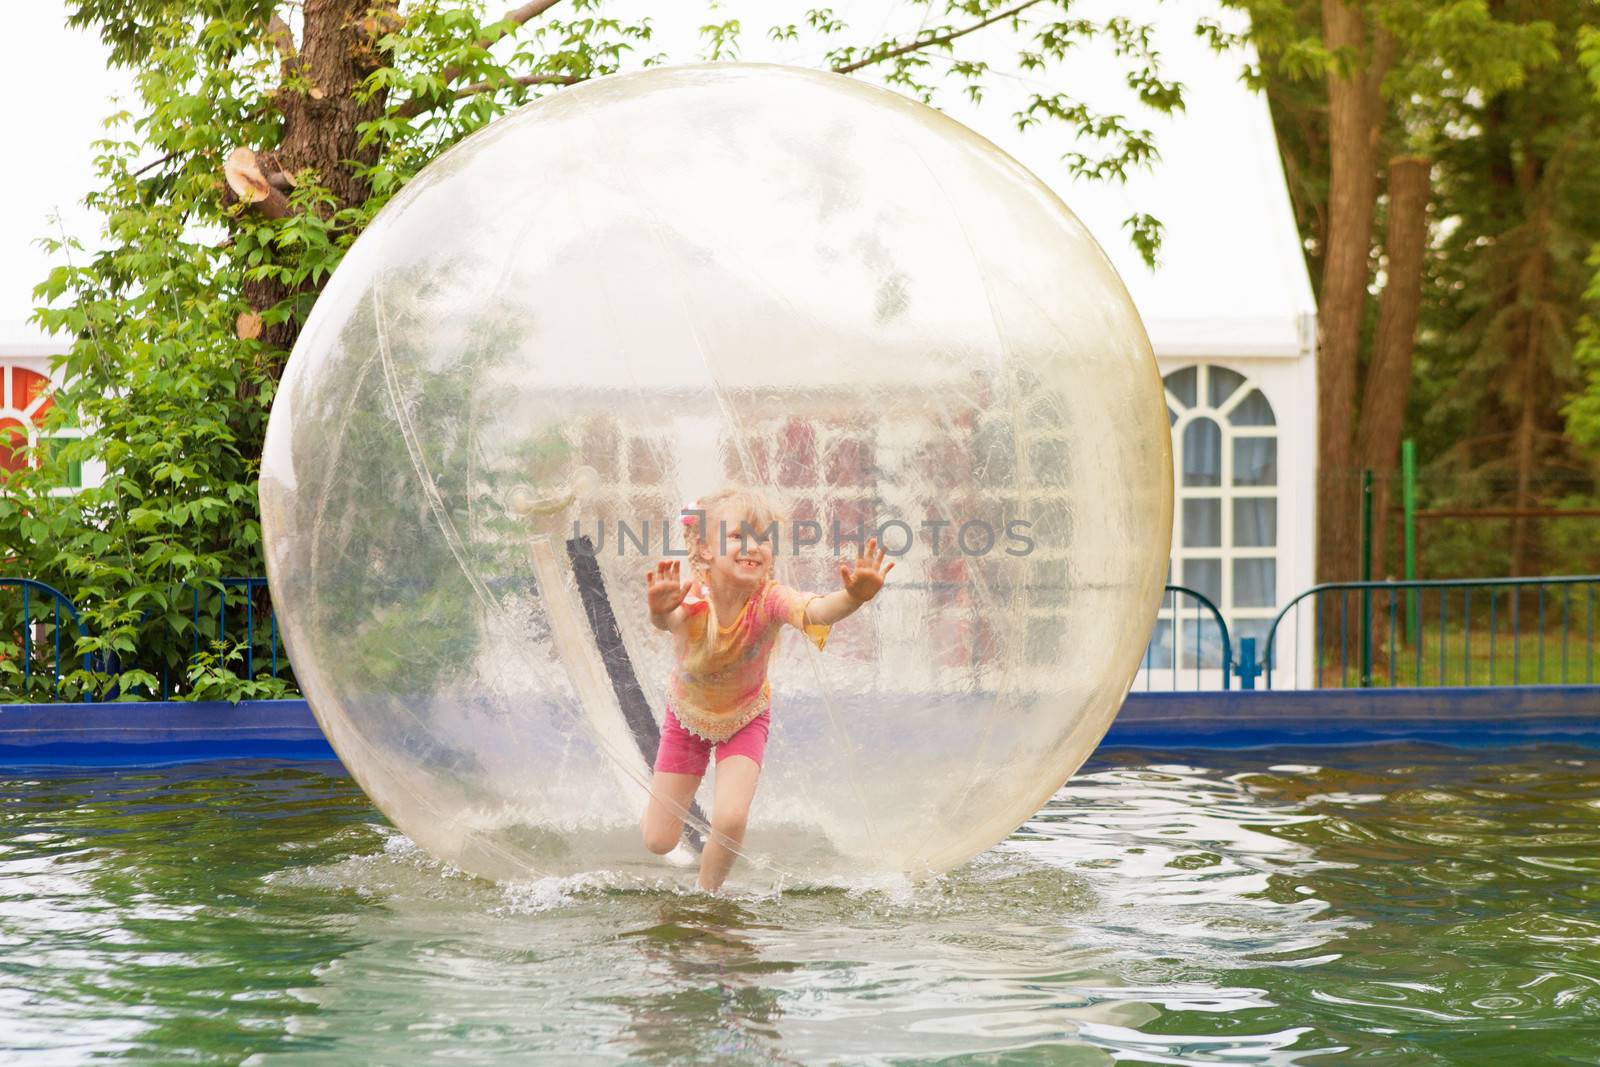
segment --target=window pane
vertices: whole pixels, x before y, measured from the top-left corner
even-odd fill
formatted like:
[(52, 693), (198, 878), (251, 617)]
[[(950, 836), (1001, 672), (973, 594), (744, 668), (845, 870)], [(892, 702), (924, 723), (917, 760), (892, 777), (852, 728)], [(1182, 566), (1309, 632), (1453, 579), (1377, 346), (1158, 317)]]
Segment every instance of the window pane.
[(1054, 487), (1065, 487), (1070, 469), (1068, 447), (1065, 442), (1052, 438), (1032, 441), (1027, 452), (1033, 475), (1040, 485)]
[(1196, 368), (1190, 367), (1168, 374), (1163, 380), (1166, 387), (1185, 408), (1192, 408), (1196, 402)]
[[(976, 434), (969, 470), (974, 481), (987, 486), (1010, 486), (1015, 476), (1015, 442), (1011, 429), (1005, 425), (985, 422)], [(876, 454), (869, 438), (855, 440), (853, 456), (841, 454), (841, 459), (856, 459), (857, 484), (874, 485), (878, 476), (876, 466)], [(833, 481), (834, 475), (830, 470), (829, 478)]]
[(1270, 607), (1275, 605), (1275, 560), (1270, 559), (1238, 559), (1233, 561), (1233, 604), (1238, 607)]
[(1193, 609), (1186, 613), (1183, 619), (1179, 653), (1181, 667), (1192, 669), (1198, 665), (1203, 668), (1220, 669), (1222, 662), (1222, 649), (1220, 631), (1214, 618), (1202, 607), (1201, 612), (1202, 617), (1197, 626), (1194, 620)]
[(1221, 499), (1184, 499), (1182, 511), (1181, 544), (1186, 547), (1221, 547), (1221, 527), (1222, 503)]
[(1169, 427), (1176, 424), (1178, 416), (1177, 412), (1169, 406), (1168, 408), (1169, 416)]
[(1199, 418), (1190, 423), (1184, 432), (1181, 450), (1183, 455), (1182, 484), (1186, 486), (1220, 486), (1222, 434), (1219, 426), (1211, 419)]
[(1233, 543), (1235, 547), (1274, 547), (1276, 543), (1276, 498), (1239, 498), (1232, 501), (1233, 515)]
[(1062, 628), (1058, 619), (1053, 618), (1030, 619), (1027, 628), (1027, 658), (1029, 663), (1036, 666), (1046, 666), (1061, 662), (1060, 643)]
[(1211, 407), (1221, 407), (1246, 381), (1242, 375), (1222, 367), (1212, 366), (1207, 368), (1208, 380), (1208, 399)]
[(27, 432), (21, 423), (13, 419), (0, 421), (0, 471), (15, 471), (24, 469), (26, 460)]
[[(1221, 607), (1221, 561), (1216, 559), (1187, 559), (1183, 563), (1184, 586), (1204, 596), (1217, 606)], [(1185, 597), (1180, 594), (1178, 597), (1180, 610), (1192, 610), (1194, 603), (1192, 598)]]
[(1157, 620), (1142, 666), (1148, 669), (1169, 669), (1173, 662), (1172, 637), (1173, 639), (1172, 624), (1169, 620)]
[(1266, 426), (1275, 425), (1275, 420), (1271, 406), (1258, 388), (1250, 392), (1230, 413), (1229, 420), (1233, 425), (1244, 426)]
[[(74, 488), (82, 488), (82, 462), (73, 460), (66, 465), (65, 479), (62, 483), (63, 487)], [(50, 458), (53, 462), (58, 460), (63, 449), (67, 447), (75, 439), (63, 438), (50, 438), (46, 441)]]
[[(1276, 439), (1269, 437), (1259, 438), (1235, 438), (1234, 445), (1233, 484), (1239, 486), (1272, 486), (1277, 484), (1276, 473)], [(1187, 464), (1187, 441), (1186, 437), (1186, 468)]]

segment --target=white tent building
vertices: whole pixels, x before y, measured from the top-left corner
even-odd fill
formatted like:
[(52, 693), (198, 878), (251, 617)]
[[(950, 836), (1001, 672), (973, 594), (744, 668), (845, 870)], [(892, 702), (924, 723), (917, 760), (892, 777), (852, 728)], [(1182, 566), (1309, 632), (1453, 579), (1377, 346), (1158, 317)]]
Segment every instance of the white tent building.
[[(1125, 65), (1102, 47), (1076, 51), (1060, 88), (1153, 133), (1160, 160), (1122, 185), (1072, 179), (1059, 159), (1063, 145), (1043, 127), (1019, 134), (1007, 108), (990, 94), (978, 108), (957, 100), (945, 109), (994, 141), (1047, 181), (1101, 241), (1141, 311), (1165, 382), (1172, 425), (1176, 494), (1170, 582), (1192, 589), (1216, 604), (1232, 636), (1235, 662), (1241, 637), (1255, 637), (1258, 657), (1265, 654), (1265, 637), (1279, 606), (1314, 583), (1314, 493), (1316, 466), (1315, 304), (1265, 97), (1246, 88), (1239, 76), (1249, 55), (1218, 55), (1194, 30), (1202, 17), (1241, 27), (1239, 12), (1223, 12), (1212, 0), (1141, 1), (1099, 11), (1153, 24), (1164, 77), (1184, 84), (1185, 113), (1155, 116), (1122, 84)], [(1220, 684), (1220, 653), (1209, 614), (1179, 595), (1166, 601), (1136, 688), (1213, 688)], [(1276, 640), (1274, 685), (1292, 685), (1291, 671), (1310, 657), (1310, 625), (1297, 634), (1292, 613)], [(1157, 269), (1147, 267), (1127, 238), (1122, 221), (1138, 211), (1155, 216), (1165, 227)], [(1088, 7), (1074, 7), (1074, 15), (1097, 17)], [(1006, 52), (997, 48), (992, 62), (999, 68)]]
[[(1168, 391), (1177, 494), (1170, 581), (1201, 593), (1219, 609), (1232, 637), (1235, 662), (1240, 637), (1256, 638), (1258, 659), (1278, 606), (1314, 583), (1314, 492), (1316, 468), (1315, 304), (1266, 100), (1241, 82), (1241, 71), (1254, 57), (1243, 52), (1219, 55), (1194, 30), (1205, 19), (1235, 31), (1245, 28), (1244, 16), (1211, 0), (1088, 1), (1074, 5), (1072, 16), (1100, 22), (1115, 16), (1151, 25), (1163, 77), (1183, 84), (1186, 112), (1164, 117), (1142, 106), (1123, 78), (1130, 65), (1103, 42), (1073, 48), (1069, 61), (1040, 76), (1017, 72), (1018, 37), (986, 33), (965, 39), (963, 57), (987, 60), (992, 70), (980, 105), (951, 89), (938, 106), (1004, 149), (1051, 185), (1096, 236), (1126, 283), (1144, 320)], [(1046, 124), (1021, 132), (1013, 117), (1032, 92), (1061, 92), (1151, 132), (1161, 159), (1119, 185), (1073, 178), (1061, 160), (1066, 148), (1101, 155), (1093, 144), (1067, 144), (1063, 127)], [(1214, 688), (1221, 684), (1220, 651), (1208, 613), (1180, 595), (1166, 602), (1136, 688)], [(739, 59), (819, 66), (816, 45), (773, 42), (762, 33), (766, 25), (799, 20), (806, 5), (723, 2), (718, 17), (744, 19)], [(836, 16), (854, 29), (905, 39), (934, 14), (893, 0), (857, 0), (830, 5)], [(1274, 642), (1274, 685), (1293, 685), (1293, 671), (1310, 660), (1310, 626), (1298, 633), (1292, 613)], [(656, 18), (654, 44), (671, 57), (694, 55), (703, 18)], [(1155, 216), (1165, 230), (1156, 270), (1147, 266), (1129, 241), (1123, 222), (1136, 212)]]
[[(1265, 100), (1239, 82), (1247, 55), (1218, 55), (1193, 32), (1199, 19), (1237, 20), (1210, 0), (1141, 1), (1102, 11), (1153, 24), (1164, 77), (1182, 82), (1187, 112), (1168, 118), (1144, 109), (1122, 82), (1126, 64), (1105, 48), (1085, 47), (1044, 76), (1015, 74), (1016, 40), (998, 34), (970, 37), (996, 72), (980, 106), (952, 92), (939, 102), (949, 113), (994, 141), (1053, 186), (1099, 239), (1127, 284), (1144, 318), (1165, 381), (1171, 414), (1177, 495), (1170, 581), (1202, 593), (1221, 612), (1234, 639), (1264, 636), (1278, 606), (1313, 583), (1316, 452), (1315, 307)], [(28, 7), (25, 26), (0, 46), (1, 71), (25, 82), (43, 55), (76, 71), (70, 93), (42, 109), (13, 108), (7, 120), (12, 142), (48, 146), (8, 178), (7, 205), (0, 226), (0, 465), (12, 459), (2, 440), (7, 429), (36, 436), (42, 386), (59, 343), (26, 324), (33, 289), (51, 265), (31, 242), (56, 229), (48, 217), (59, 212), (65, 233), (90, 238), (93, 221), (77, 203), (92, 183), (91, 150), (110, 92), (125, 91), (127, 75), (107, 71), (97, 40), (63, 28), (63, 10), (47, 3)], [(1074, 180), (1061, 161), (1065, 129), (1046, 125), (1019, 133), (1012, 115), (1030, 90), (1062, 91), (1152, 131), (1161, 159), (1120, 186)], [(1186, 597), (1165, 606), (1136, 688), (1213, 688), (1221, 680), (1213, 627)], [(764, 33), (788, 5), (723, 3), (719, 17), (746, 17), (740, 59), (821, 65), (817, 44), (772, 42)], [(698, 56), (703, 12), (693, 5), (683, 15), (655, 13), (655, 47), (673, 59)], [(1127, 239), (1122, 221), (1137, 211), (1154, 215), (1165, 228), (1158, 269), (1147, 268)], [(895, 32), (894, 18), (922, 9), (876, 0), (833, 6), (849, 25)], [(1276, 685), (1290, 684), (1283, 673), (1309, 654), (1309, 634), (1278, 634)], [(91, 482), (99, 473), (88, 463), (78, 476)]]
[[(1254, 637), (1262, 655), (1267, 630), (1279, 606), (1314, 583), (1314, 490), (1317, 467), (1315, 305), (1266, 101), (1238, 80), (1244, 56), (1220, 57), (1192, 32), (1198, 17), (1222, 15), (1205, 3), (1139, 4), (1158, 25), (1157, 43), (1168, 76), (1184, 82), (1187, 114), (1147, 121), (1162, 157), (1151, 172), (1135, 175), (1122, 187), (1077, 182), (1056, 187), (1102, 242), (1140, 307), (1164, 378), (1172, 421), (1176, 505), (1171, 581), (1195, 590), (1216, 603), (1232, 635), (1236, 660), (1240, 638)], [(1193, 604), (1180, 596), (1163, 610), (1140, 686), (1211, 687), (1218, 683), (1211, 671), (1193, 672), (1197, 625)], [(1120, 221), (1136, 210), (1153, 214), (1166, 226), (1158, 270), (1147, 269), (1119, 232)], [(1310, 658), (1310, 625), (1297, 635), (1292, 614), (1277, 637), (1275, 685), (1292, 684), (1283, 672)], [(1051, 152), (1006, 132), (1001, 144), (1041, 175), (1051, 174)]]

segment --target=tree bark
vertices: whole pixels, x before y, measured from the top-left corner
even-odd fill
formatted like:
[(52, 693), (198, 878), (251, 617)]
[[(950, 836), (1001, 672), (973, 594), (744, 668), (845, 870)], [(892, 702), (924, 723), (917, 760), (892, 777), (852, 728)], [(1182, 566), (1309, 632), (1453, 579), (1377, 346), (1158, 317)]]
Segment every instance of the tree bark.
[(1318, 387), (1319, 391), (1318, 445), (1319, 449), (1317, 569), (1320, 581), (1347, 580), (1355, 576), (1359, 529), (1359, 481), (1353, 461), (1355, 403), (1362, 330), (1370, 269), (1371, 234), (1376, 188), (1376, 149), (1381, 113), (1380, 87), (1392, 54), (1392, 40), (1379, 29), (1369, 50), (1362, 11), (1339, 0), (1322, 0), (1325, 45), (1331, 51), (1352, 53), (1366, 62), (1347, 73), (1331, 67), (1327, 75), (1330, 155), (1328, 224), (1319, 315)]
[[(1389, 161), (1388, 196), (1386, 283), (1380, 297), (1378, 324), (1372, 354), (1363, 385), (1356, 450), (1357, 465), (1380, 473), (1375, 485), (1374, 515), (1387, 515), (1393, 479), (1388, 476), (1395, 467), (1411, 385), (1415, 334), (1419, 313), (1427, 238), (1427, 208), (1430, 195), (1431, 161), (1417, 156), (1398, 156)], [(1372, 553), (1376, 568), (1384, 568), (1387, 526), (1382, 521), (1374, 524)]]
[[(1526, 207), (1531, 231), (1526, 240), (1527, 255), (1519, 265), (1515, 299), (1521, 321), (1517, 398), (1520, 408), (1512, 442), (1517, 477), (1514, 507), (1521, 512), (1531, 508), (1535, 497), (1533, 481), (1538, 460), (1537, 449), (1541, 415), (1545, 409), (1546, 385), (1545, 337), (1543, 331), (1544, 306), (1549, 279), (1549, 232), (1552, 208), (1547, 181), (1547, 160), (1529, 150), (1515, 171), (1516, 187)], [(1533, 530), (1526, 515), (1518, 515), (1511, 524), (1510, 567), (1513, 577), (1526, 574)]]
[[(380, 116), (385, 106), (384, 93), (360, 100), (355, 91), (380, 61), (374, 50), (376, 40), (393, 27), (397, 0), (306, 0), (303, 9), (303, 34), (298, 49), (283, 21), (274, 14), (265, 27), (270, 41), (280, 54), (282, 76), (304, 78), (310, 85), (306, 90), (280, 89), (274, 99), (283, 118), (281, 139), (272, 151), (256, 151), (256, 146), (238, 146), (225, 169), (230, 192), (251, 206), (252, 211), (273, 219), (287, 215), (291, 209), (286, 190), (294, 185), (293, 175), (309, 170), (334, 197), (338, 208), (364, 203), (371, 189), (360, 171), (377, 160), (377, 144), (360, 145), (359, 126)], [(272, 379), (277, 379), (299, 332), (293, 316), (262, 326), (258, 338), (266, 361), (261, 369)], [(241, 293), (256, 316), (294, 294), (278, 279), (247, 279)], [(251, 395), (257, 387), (247, 379), (241, 392)]]
[[(1539, 239), (1535, 240), (1519, 272), (1517, 301), (1525, 323), (1522, 333), (1519, 397), (1520, 411), (1514, 438), (1516, 473), (1515, 508), (1524, 512), (1533, 505), (1533, 479), (1537, 461), (1537, 439), (1539, 432), (1539, 417), (1544, 407), (1541, 386), (1543, 357), (1542, 308), (1548, 266), (1546, 244), (1543, 238), (1547, 216), (1542, 204), (1535, 212)], [(1511, 523), (1510, 570), (1513, 577), (1527, 574), (1531, 537), (1530, 523), (1526, 515), (1520, 513)]]
[(357, 170), (377, 161), (378, 145), (360, 146), (358, 126), (382, 115), (386, 101), (381, 93), (363, 101), (356, 98), (357, 87), (381, 62), (374, 49), (377, 38), (393, 25), (397, 0), (306, 0), (304, 7), (304, 34), (297, 60), (301, 74), (311, 84), (308, 92), (284, 93), (279, 98), (284, 117), (283, 136), (277, 150), (286, 171), (293, 173), (310, 166), (342, 207), (362, 203), (371, 190)]

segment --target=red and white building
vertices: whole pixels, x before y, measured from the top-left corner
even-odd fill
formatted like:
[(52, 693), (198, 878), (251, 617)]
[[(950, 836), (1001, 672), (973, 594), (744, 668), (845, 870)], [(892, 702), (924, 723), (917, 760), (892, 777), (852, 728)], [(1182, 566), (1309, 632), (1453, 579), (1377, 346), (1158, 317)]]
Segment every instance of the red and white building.
[[(0, 474), (19, 469), (25, 462), (29, 449), (41, 444), (82, 436), (77, 428), (55, 428), (45, 437), (46, 416), (53, 406), (50, 390), (50, 358), (60, 347), (43, 340), (27, 341), (25, 330), (13, 327), (7, 336), (9, 343), (0, 344)], [(85, 475), (98, 478), (100, 467), (92, 462), (86, 464), (74, 463), (61, 491), (69, 491), (84, 484)]]

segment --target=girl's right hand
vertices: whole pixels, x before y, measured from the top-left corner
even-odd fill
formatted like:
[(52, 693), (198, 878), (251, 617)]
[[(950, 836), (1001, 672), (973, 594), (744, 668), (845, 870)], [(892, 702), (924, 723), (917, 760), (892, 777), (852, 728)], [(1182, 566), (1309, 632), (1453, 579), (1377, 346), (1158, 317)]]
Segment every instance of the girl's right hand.
[(692, 581), (680, 581), (680, 564), (676, 562), (661, 561), (654, 570), (646, 572), (647, 600), (651, 614), (658, 617), (668, 615), (680, 605), (693, 585)]

